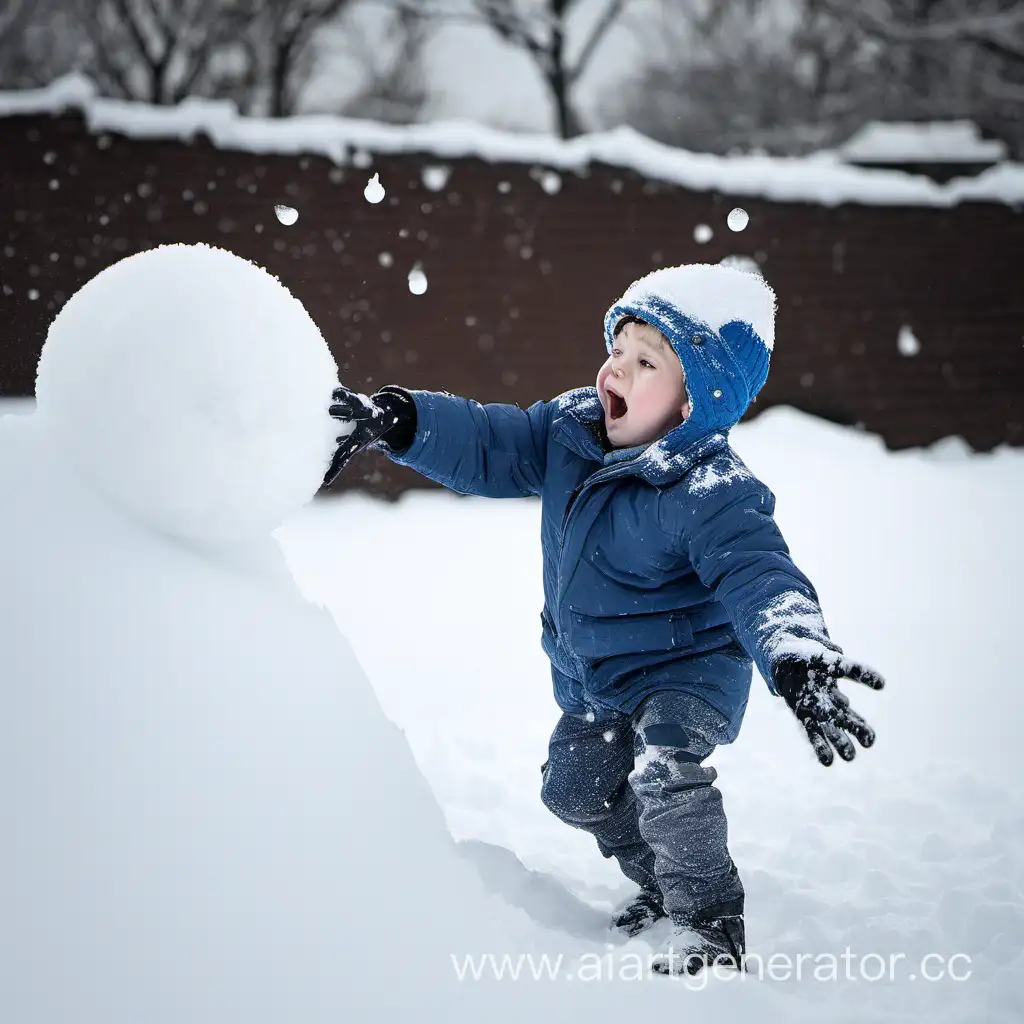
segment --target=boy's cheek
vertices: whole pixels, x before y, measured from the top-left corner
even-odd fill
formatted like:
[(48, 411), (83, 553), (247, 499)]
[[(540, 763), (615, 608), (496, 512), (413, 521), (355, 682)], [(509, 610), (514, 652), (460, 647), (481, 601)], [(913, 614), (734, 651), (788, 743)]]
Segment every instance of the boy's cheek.
[(604, 384), (608, 376), (609, 372), (607, 365), (603, 365), (598, 374), (595, 385), (598, 393), (598, 396), (603, 408), (607, 411), (605, 404)]

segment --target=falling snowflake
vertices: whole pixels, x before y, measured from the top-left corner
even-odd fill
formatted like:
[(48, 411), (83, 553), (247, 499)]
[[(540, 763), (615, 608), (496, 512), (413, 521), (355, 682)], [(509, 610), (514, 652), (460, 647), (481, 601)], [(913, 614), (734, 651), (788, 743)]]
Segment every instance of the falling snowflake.
[(427, 279), (420, 263), (416, 263), (408, 275), (408, 286), (411, 293), (415, 295), (422, 295), (427, 291), (428, 285)]
[(431, 165), (423, 168), (421, 172), (421, 179), (425, 187), (429, 190), (435, 192), (441, 191), (446, 185), (450, 176), (451, 168), (439, 165)]
[(379, 172), (375, 172), (368, 182), (364, 190), (364, 196), (367, 201), (373, 204), (377, 204), (383, 200), (385, 196), (385, 191), (379, 180)]
[(749, 222), (749, 215), (743, 208), (733, 208), (727, 216), (727, 224), (731, 231), (738, 232), (744, 230)]
[(556, 172), (548, 170), (544, 173), (540, 180), (541, 186), (548, 195), (555, 195), (560, 191), (562, 183), (561, 177)]
[(907, 357), (911, 357), (917, 355), (920, 350), (920, 343), (909, 325), (903, 324), (898, 332), (897, 345), (900, 354)]
[(298, 211), (290, 206), (284, 205), (275, 205), (275, 214), (280, 223), (287, 226), (295, 224), (298, 218)]

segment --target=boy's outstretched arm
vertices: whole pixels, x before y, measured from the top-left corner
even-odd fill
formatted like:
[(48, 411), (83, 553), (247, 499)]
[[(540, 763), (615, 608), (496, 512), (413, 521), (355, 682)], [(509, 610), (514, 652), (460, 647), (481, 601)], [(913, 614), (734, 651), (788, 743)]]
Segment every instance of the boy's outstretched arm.
[(836, 682), (845, 677), (879, 690), (885, 683), (877, 673), (844, 657), (840, 648), (830, 639), (815, 589), (791, 559), (788, 548), (774, 520), (774, 495), (750, 473), (723, 471), (717, 479), (723, 481), (706, 492), (691, 493), (684, 526), (689, 558), (701, 580), (727, 609), (743, 647), (753, 659), (772, 692), (782, 696), (803, 727), (820, 763), (828, 767), (833, 761), (833, 746), (843, 760), (852, 760), (856, 752), (847, 732), (866, 748), (874, 743), (875, 733), (851, 707)]
[(388, 457), (457, 492), (493, 497), (522, 497), (539, 494), (543, 483), (551, 403), (538, 402), (524, 410), (514, 405), (495, 403), (485, 405), (443, 392), (413, 391), (390, 384), (369, 398), (341, 387), (335, 391), (335, 404), (330, 407), (331, 415), (350, 425), (351, 434), (339, 437), (339, 448), (324, 483), (331, 482), (355, 451), (376, 444)]

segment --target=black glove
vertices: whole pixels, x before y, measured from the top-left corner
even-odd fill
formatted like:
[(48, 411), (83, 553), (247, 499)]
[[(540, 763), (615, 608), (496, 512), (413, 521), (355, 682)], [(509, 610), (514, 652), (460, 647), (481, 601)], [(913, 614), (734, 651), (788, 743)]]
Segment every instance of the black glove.
[(352, 431), (337, 438), (339, 445), (321, 485), (325, 488), (332, 483), (355, 453), (380, 439), (397, 454), (409, 447), (415, 437), (417, 418), (415, 402), (406, 391), (390, 385), (370, 397), (343, 387), (336, 388), (332, 394), (334, 402), (328, 409), (330, 416), (353, 425)]
[(878, 673), (839, 655), (824, 656), (819, 654), (809, 658), (789, 655), (781, 659), (772, 670), (774, 685), (803, 726), (821, 764), (828, 767), (833, 761), (832, 745), (843, 759), (850, 762), (855, 756), (855, 747), (846, 733), (851, 733), (865, 749), (873, 744), (876, 734), (861, 717), (850, 708), (849, 700), (837, 685), (837, 679), (844, 678), (860, 682), (876, 691), (883, 688), (884, 680)]

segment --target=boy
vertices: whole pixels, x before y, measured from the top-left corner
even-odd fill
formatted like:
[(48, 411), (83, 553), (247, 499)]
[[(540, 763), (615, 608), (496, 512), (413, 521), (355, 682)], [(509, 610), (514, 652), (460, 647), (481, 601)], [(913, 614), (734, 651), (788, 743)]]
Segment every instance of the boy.
[(617, 915), (612, 925), (630, 937), (670, 915), (673, 934), (651, 962), (658, 973), (695, 973), (712, 959), (742, 969), (745, 943), (743, 886), (727, 849), (727, 824), (715, 768), (704, 764), (716, 745), (735, 740), (747, 705), (753, 660), (774, 694), (781, 695), (800, 721), (822, 765), (856, 755), (848, 733), (868, 748), (875, 735), (838, 688), (837, 679), (850, 678), (878, 690), (884, 682), (876, 673), (848, 660), (829, 637), (813, 586), (794, 564), (772, 516), (775, 498), (734, 453), (726, 438), (766, 380), (774, 337), (775, 294), (759, 276), (717, 265), (700, 264), (660, 269), (633, 283), (603, 321), (608, 355), (593, 387), (578, 388), (527, 409), (387, 386), (371, 398), (338, 388), (330, 413), (350, 424), (324, 481), (332, 480), (356, 450), (375, 443), (393, 459), (456, 491), (494, 497), (541, 496), (544, 593), (542, 644), (551, 661), (555, 699), (562, 710), (542, 770), (542, 800), (564, 822), (592, 833), (603, 856), (613, 857), (641, 890)]

